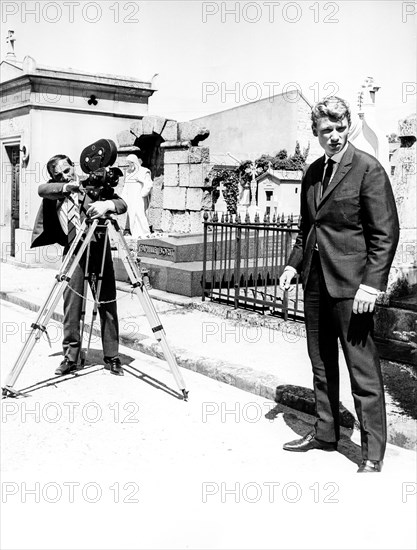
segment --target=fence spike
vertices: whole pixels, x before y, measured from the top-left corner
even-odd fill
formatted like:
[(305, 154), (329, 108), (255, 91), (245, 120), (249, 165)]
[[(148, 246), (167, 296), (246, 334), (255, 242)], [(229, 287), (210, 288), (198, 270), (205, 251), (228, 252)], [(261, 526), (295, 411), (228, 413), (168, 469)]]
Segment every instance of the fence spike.
[(224, 223), (225, 219), (224, 211), (223, 213), (222, 211), (221, 219), (221, 223)]
[(260, 217), (258, 212), (255, 213), (255, 217), (254, 219), (255, 223), (259, 223), (260, 221)]
[(250, 223), (251, 219), (250, 221), (249, 211), (247, 210), (246, 210), (245, 221), (245, 223)]
[(215, 222), (218, 222), (218, 215), (217, 211), (215, 211), (213, 216), (213, 220), (211, 221)]
[(209, 216), (208, 212), (206, 209), (203, 214), (203, 218), (204, 222), (208, 222)]

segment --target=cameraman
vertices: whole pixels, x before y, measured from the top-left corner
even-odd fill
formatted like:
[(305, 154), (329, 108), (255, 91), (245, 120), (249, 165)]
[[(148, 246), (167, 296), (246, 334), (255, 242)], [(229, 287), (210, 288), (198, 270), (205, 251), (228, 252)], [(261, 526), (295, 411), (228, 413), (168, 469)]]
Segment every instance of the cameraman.
[[(51, 179), (48, 183), (39, 185), (38, 193), (43, 200), (35, 222), (32, 238), (31, 248), (57, 243), (64, 246), (63, 256), (68, 253), (71, 243), (86, 216), (92, 219), (102, 217), (109, 213), (122, 214), (126, 212), (127, 206), (123, 199), (114, 194), (113, 200), (97, 201), (93, 202), (83, 190), (80, 178), (76, 175), (74, 165), (67, 155), (56, 155), (47, 162), (47, 169)], [(100, 302), (99, 309), (101, 325), (101, 334), (105, 365), (113, 375), (124, 375), (118, 354), (119, 332), (116, 299), (116, 285), (109, 241), (104, 250), (104, 233), (96, 232), (91, 241), (88, 265), (89, 282), (96, 300)], [(64, 292), (64, 334), (63, 343), (64, 359), (55, 371), (55, 375), (64, 375), (76, 370), (80, 355), (80, 323), (82, 312), (82, 297), (83, 293), (87, 251), (85, 251), (71, 278), (69, 285)], [(95, 281), (98, 282), (104, 253), (104, 264), (100, 294), (96, 296)]]

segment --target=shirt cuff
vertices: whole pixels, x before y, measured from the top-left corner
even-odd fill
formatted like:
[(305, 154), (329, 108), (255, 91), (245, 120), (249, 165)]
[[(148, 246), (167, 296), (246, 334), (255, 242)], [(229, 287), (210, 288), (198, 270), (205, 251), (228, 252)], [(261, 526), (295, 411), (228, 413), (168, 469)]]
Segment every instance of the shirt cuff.
[(284, 268), (284, 271), (290, 271), (290, 270), (292, 271), (294, 276), (297, 274), (297, 270), (293, 267), (288, 265)]
[(363, 284), (360, 284), (359, 287), (360, 289), (365, 291), (371, 294), (376, 295), (380, 293), (380, 290), (374, 288)]

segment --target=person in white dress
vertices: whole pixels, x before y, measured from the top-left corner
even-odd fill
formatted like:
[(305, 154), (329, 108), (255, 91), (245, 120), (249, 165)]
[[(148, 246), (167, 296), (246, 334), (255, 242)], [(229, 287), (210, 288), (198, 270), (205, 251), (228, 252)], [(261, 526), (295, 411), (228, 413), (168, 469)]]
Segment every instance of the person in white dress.
[(132, 237), (137, 238), (144, 238), (151, 234), (147, 214), (149, 206), (153, 184), (150, 170), (142, 166), (142, 159), (134, 154), (129, 154), (126, 159), (127, 163), (127, 171), (122, 196), (128, 206), (128, 224), (126, 228), (130, 231)]

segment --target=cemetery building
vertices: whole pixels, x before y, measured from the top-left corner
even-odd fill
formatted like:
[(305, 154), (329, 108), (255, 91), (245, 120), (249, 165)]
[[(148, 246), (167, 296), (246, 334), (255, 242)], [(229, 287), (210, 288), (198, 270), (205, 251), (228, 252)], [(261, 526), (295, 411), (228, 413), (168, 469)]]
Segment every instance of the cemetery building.
[(0, 214), (1, 257), (28, 264), (41, 263), (56, 263), (60, 250), (57, 244), (54, 250), (30, 249), (31, 235), (40, 201), (37, 191), (39, 184), (48, 181), (49, 177), (46, 170), (46, 162), (55, 154), (67, 154), (77, 165), (81, 151), (88, 145), (101, 138), (116, 140), (117, 134), (136, 120), (141, 119), (148, 111), (148, 101), (154, 92), (152, 83), (135, 78), (85, 72), (70, 69), (52, 68), (39, 65), (31, 56), (26, 56), (23, 61), (17, 61), (12, 47), (0, 65), (1, 82), (0, 87), (2, 106), (0, 118), (0, 146), (2, 174)]

